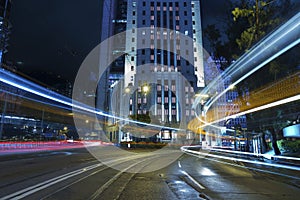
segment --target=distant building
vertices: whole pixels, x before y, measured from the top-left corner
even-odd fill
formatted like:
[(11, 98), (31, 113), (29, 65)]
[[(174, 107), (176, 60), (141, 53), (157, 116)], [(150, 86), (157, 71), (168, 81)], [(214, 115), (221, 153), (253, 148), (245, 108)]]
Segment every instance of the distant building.
[(7, 51), (8, 41), (11, 27), (11, 23), (9, 21), (10, 14), (11, 8), (11, 0), (0, 0), (0, 61), (2, 65), (3, 53), (4, 55)]
[[(240, 106), (237, 102), (239, 95), (237, 89), (234, 87), (232, 87), (232, 82), (231, 77), (223, 77), (223, 80), (219, 84), (215, 86), (215, 90), (216, 94), (220, 94), (222, 92), (226, 89), (231, 88), (216, 101), (212, 107), (206, 114), (207, 121), (212, 120), (209, 118), (216, 119), (226, 119), (216, 124), (218, 128), (208, 126), (204, 129), (207, 133), (211, 133), (205, 135), (205, 139), (202, 141), (206, 141), (208, 145), (212, 146), (216, 145), (218, 146), (231, 144), (228, 139), (222, 139), (223, 137), (230, 136), (234, 136), (234, 130), (242, 131), (247, 129), (247, 123), (246, 116), (244, 115), (234, 118), (228, 118), (228, 116), (235, 114), (240, 112)], [(228, 62), (223, 58), (217, 58), (212, 55), (205, 62), (205, 70), (206, 84), (208, 84), (220, 75), (222, 75), (222, 65)]]

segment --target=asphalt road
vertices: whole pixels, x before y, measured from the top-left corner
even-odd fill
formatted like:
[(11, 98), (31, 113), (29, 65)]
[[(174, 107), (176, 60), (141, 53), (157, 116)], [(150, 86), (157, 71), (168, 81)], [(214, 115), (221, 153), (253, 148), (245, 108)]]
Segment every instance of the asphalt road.
[(148, 152), (143, 150), (124, 152), (114, 152), (110, 147), (106, 148), (102, 147), (89, 151), (82, 149), (78, 149), (27, 154), (0, 156), (0, 199), (101, 199), (200, 199), (299, 199), (300, 193), (300, 175), (299, 171), (252, 165), (233, 161), (213, 160), (207, 157), (199, 157), (183, 154), (179, 150), (169, 149), (162, 152)]

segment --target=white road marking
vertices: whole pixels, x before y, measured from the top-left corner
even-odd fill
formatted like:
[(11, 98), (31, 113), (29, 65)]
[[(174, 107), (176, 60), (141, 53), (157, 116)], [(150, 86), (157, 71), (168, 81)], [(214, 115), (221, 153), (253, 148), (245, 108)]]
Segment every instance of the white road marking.
[(180, 161), (178, 161), (178, 165), (180, 169), (182, 167)]
[(192, 177), (186, 172), (182, 170), (180, 171), (185, 175), (198, 187), (203, 190), (206, 188), (203, 186)]

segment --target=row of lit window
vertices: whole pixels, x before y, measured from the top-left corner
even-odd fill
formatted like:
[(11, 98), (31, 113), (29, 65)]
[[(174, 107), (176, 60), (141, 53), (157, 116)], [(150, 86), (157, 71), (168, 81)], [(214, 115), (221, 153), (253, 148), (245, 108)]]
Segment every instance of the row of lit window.
[[(150, 6), (154, 6), (155, 4), (154, 0), (153, 2), (152, 0), (150, 3)], [(176, 2), (174, 3), (175, 7), (179, 7), (179, 2)], [(166, 7), (167, 6), (167, 2), (163, 2), (162, 5), (162, 6)], [(143, 1), (142, 5), (145, 7), (146, 5), (146, 1)], [(161, 6), (161, 2), (157, 2), (156, 5), (157, 6)], [(173, 2), (169, 2), (169, 6), (173, 6)], [(187, 2), (184, 2), (184, 7), (187, 7)], [(194, 5), (195, 4), (192, 4), (192, 8)]]

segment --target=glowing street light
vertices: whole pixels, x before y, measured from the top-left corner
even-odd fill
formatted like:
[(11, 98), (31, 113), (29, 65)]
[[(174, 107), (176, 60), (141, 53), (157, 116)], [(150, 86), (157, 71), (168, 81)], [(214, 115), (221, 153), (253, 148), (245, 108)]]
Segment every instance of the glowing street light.
[(149, 87), (150, 86), (146, 85), (144, 86), (143, 87), (143, 92), (147, 93), (149, 91)]

